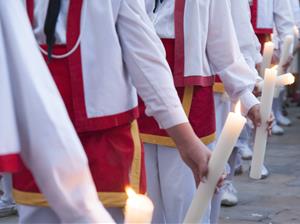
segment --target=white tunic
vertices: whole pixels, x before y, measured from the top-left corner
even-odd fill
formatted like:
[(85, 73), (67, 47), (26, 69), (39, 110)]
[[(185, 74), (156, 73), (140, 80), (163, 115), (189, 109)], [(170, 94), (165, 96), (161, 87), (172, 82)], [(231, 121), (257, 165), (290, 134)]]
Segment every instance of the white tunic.
[(271, 30), (272, 30), (273, 26), (273, 20), (274, 22), (273, 14), (274, 0), (252, 0), (250, 4), (254, 6), (256, 8), (257, 12), (256, 16), (257, 17), (253, 18), (255, 22), (255, 26), (254, 29), (258, 31)]
[(293, 9), (293, 12), (295, 24), (298, 28), (299, 30), (300, 28), (300, 7), (299, 0), (290, 0), (292, 11)]
[[(274, 0), (273, 0), (274, 2), (273, 15), (274, 13), (274, 30), (275, 28), (274, 36), (273, 40), (275, 44), (275, 49), (277, 49), (277, 54), (281, 55), (280, 54), (281, 49), (283, 45), (284, 39), (287, 35), (292, 35), (293, 37), (293, 26), (294, 28), (293, 12), (290, 3), (290, 1)], [(291, 53), (292, 51), (293, 47), (292, 49), (291, 47)]]
[(231, 0), (231, 10), (233, 21), (237, 36), (241, 52), (243, 55), (250, 68), (254, 69), (254, 71), (258, 75), (255, 69), (255, 65), (261, 62), (262, 58), (260, 52), (260, 48), (257, 47), (258, 39), (254, 32), (251, 22), (251, 17), (249, 5), (248, 0)]
[[(150, 116), (154, 116), (161, 128), (167, 128), (188, 121), (182, 108), (173, 84), (172, 76), (168, 65), (165, 59), (163, 47), (146, 13), (143, 4), (135, 4), (138, 2), (131, 0), (99, 1), (100, 0), (85, 0), (83, 5), (81, 17), (81, 40), (80, 45), (84, 87), (84, 95), (87, 114), (89, 118), (94, 118), (118, 114), (129, 110), (137, 106), (137, 91), (146, 105), (146, 113)], [(42, 34), (48, 0), (34, 0), (35, 4), (34, 13), (34, 30), (38, 43), (44, 43), (45, 39), (44, 35)], [(67, 13), (67, 3), (70, 0), (65, 0), (56, 32), (56, 35), (64, 44), (66, 32), (65, 24)]]
[(19, 152), (25, 164), (32, 172), (39, 187), (56, 213), (63, 223), (77, 223), (114, 222), (99, 202), (89, 169), (87, 159), (79, 140), (69, 119), (62, 101), (46, 66), (37, 48), (24, 8), (19, 1), (0, 1), (0, 99), (1, 103), (0, 130), (0, 156)]
[[(252, 71), (246, 63), (239, 49), (231, 15), (228, 1), (210, 0), (186, 0), (185, 5), (184, 20), (185, 54), (185, 77), (193, 74), (208, 76), (216, 74), (220, 75), (226, 90), (233, 100), (241, 99), (246, 111), (259, 102), (251, 93), (256, 81), (256, 73)], [(162, 38), (174, 38), (174, 0), (165, 0), (159, 6), (155, 13), (153, 13), (154, 0), (145, 0), (147, 11), (151, 19), (158, 34)]]

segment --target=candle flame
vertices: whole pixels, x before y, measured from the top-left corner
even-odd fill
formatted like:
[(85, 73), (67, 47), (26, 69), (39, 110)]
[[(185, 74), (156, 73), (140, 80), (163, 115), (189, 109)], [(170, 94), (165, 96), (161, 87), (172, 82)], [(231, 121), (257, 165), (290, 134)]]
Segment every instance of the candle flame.
[(235, 109), (235, 113), (239, 114), (240, 116), (241, 114), (241, 104), (240, 99), (236, 104)]
[(278, 69), (278, 65), (274, 65), (271, 69), (277, 70)]
[(136, 194), (136, 193), (131, 187), (127, 186), (125, 190), (127, 195), (129, 198), (135, 196)]

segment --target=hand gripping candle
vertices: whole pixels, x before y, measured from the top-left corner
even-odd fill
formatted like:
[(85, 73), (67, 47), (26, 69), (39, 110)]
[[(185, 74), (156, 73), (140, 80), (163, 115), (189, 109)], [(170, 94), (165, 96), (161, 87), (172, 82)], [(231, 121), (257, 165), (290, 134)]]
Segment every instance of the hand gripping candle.
[(268, 135), (267, 130), (267, 122), (269, 117), (271, 113), (273, 99), (277, 76), (277, 71), (274, 69), (266, 69), (263, 88), (262, 89), (262, 93), (260, 110), (261, 116), (261, 126), (256, 129), (253, 157), (252, 160), (250, 173), (250, 177), (254, 179), (261, 179), (261, 173), (265, 155), (267, 140)]
[[(184, 223), (200, 223), (202, 219), (216, 188), (217, 183), (223, 172), (226, 164), (232, 151), (243, 128), (247, 120), (239, 113), (230, 112), (225, 123), (225, 124), (214, 151), (212, 153), (211, 158), (208, 165), (208, 170), (207, 181), (204, 183), (200, 183), (184, 220)], [(240, 103), (236, 107), (240, 112)]]

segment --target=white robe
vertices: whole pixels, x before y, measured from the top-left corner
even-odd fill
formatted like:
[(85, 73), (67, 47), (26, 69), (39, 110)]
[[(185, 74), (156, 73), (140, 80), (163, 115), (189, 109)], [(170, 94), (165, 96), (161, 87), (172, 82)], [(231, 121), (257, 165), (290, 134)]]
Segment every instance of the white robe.
[[(85, 105), (88, 118), (95, 118), (119, 114), (129, 110), (137, 106), (137, 92), (142, 98), (145, 103), (147, 115), (153, 116), (162, 128), (168, 128), (187, 121), (186, 117), (174, 87), (170, 69), (166, 61), (162, 44), (156, 34), (151, 22), (145, 12), (144, 5), (140, 2), (129, 0), (101, 1), (97, 0), (84, 0), (81, 15), (81, 39), (80, 44), (84, 91)], [(34, 12), (34, 20), (33, 27), (36, 38), (39, 43), (44, 43), (45, 39), (42, 33), (47, 9), (47, 5), (48, 0), (34, 0), (35, 5)], [(64, 0), (62, 7), (62, 11), (59, 18), (56, 34), (60, 43), (64, 43), (66, 39), (66, 19), (69, 0)]]
[[(275, 43), (275, 47), (277, 56), (280, 56), (282, 47), (283, 47), (284, 40), (287, 35), (292, 35), (293, 37), (293, 30), (294, 24), (293, 11), (290, 4), (290, 1), (274, 0), (273, 16), (274, 14), (274, 29), (273, 42)], [(293, 45), (290, 50), (290, 53), (292, 53), (293, 47)]]
[[(219, 74), (224, 84), (226, 91), (234, 102), (240, 98), (243, 104), (245, 114), (254, 105), (258, 103), (257, 99), (251, 93), (256, 82), (257, 75), (249, 68), (242, 55), (239, 48), (238, 43), (233, 24), (228, 1), (210, 0), (186, 0), (185, 7), (184, 27), (185, 37), (185, 76), (192, 74), (197, 74), (203, 76)], [(145, 0), (147, 11), (152, 21), (159, 36), (163, 38), (174, 38), (174, 8), (175, 0), (165, 0), (158, 8), (156, 13), (152, 13), (154, 4), (154, 0)]]
[(22, 159), (27, 167), (32, 171), (39, 187), (62, 222), (112, 222), (111, 218), (98, 200), (97, 194), (93, 183), (84, 151), (69, 119), (65, 108), (47, 68), (37, 48), (25, 10), (19, 1), (0, 1), (0, 75), (1, 79), (0, 86), (1, 111), (0, 122), (0, 155), (20, 152)]
[(262, 57), (260, 53), (260, 45), (251, 23), (251, 17), (249, 5), (248, 0), (231, 0), (231, 12), (236, 33), (241, 52), (250, 68), (254, 69), (253, 71), (258, 75), (257, 71), (255, 69), (255, 65), (262, 61)]

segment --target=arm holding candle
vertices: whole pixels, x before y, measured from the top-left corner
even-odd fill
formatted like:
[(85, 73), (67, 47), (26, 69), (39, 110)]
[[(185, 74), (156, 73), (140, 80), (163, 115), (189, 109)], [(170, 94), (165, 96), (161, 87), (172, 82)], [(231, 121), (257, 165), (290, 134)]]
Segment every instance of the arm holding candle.
[(201, 220), (213, 195), (218, 180), (222, 174), (223, 170), (228, 159), (239, 136), (243, 127), (247, 120), (242, 116), (238, 114), (230, 112), (228, 116), (221, 134), (219, 138), (218, 142), (213, 152), (208, 166), (209, 170), (206, 182), (200, 184), (197, 190), (194, 198), (185, 218), (184, 223), (200, 223)]
[(210, 151), (197, 137), (194, 132), (190, 124), (186, 123), (186, 124), (177, 125), (177, 126), (170, 128), (166, 130), (168, 133), (174, 140), (182, 158), (185, 162), (191, 169), (194, 175), (197, 185), (198, 185), (202, 179), (203, 181), (203, 177), (207, 175), (208, 169), (208, 162), (211, 155)]

